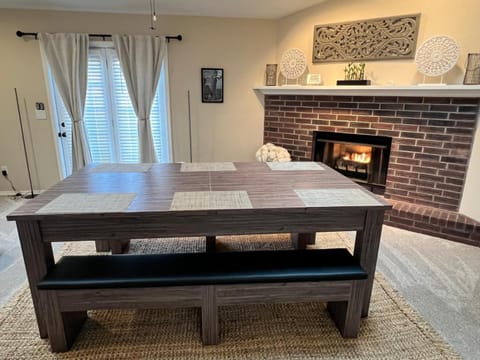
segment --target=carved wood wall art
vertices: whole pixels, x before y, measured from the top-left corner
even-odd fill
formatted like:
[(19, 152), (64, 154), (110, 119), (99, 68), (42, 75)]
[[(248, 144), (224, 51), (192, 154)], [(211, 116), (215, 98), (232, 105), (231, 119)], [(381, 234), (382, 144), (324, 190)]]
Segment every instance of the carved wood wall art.
[(414, 58), (418, 34), (420, 14), (361, 20), (349, 22), (321, 25), (316, 25), (314, 29), (313, 50), (313, 63), (336, 62), (342, 62), (358, 60), (385, 60)]

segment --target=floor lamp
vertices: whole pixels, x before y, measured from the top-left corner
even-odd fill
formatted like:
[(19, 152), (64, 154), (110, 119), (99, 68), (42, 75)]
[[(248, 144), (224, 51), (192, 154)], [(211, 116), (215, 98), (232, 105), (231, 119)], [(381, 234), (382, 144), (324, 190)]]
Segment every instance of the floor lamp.
[(30, 199), (34, 198), (37, 195), (34, 192), (32, 182), (30, 169), (26, 145), (24, 132), (21, 114), (18, 97), (17, 89), (15, 88), (14, 88), (16, 100), (18, 114), (21, 132), (24, 151), (25, 159), (28, 175), (30, 187), (30, 193), (24, 196), (23, 197), (23, 198)]

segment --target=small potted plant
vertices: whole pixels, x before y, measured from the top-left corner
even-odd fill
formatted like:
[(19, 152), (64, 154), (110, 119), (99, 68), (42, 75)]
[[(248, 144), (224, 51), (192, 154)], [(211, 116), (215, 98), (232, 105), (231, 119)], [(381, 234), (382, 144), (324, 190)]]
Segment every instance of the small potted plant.
[(370, 80), (367, 80), (364, 78), (365, 74), (365, 63), (361, 63), (357, 64), (353, 63), (350, 63), (344, 67), (344, 80), (337, 80), (337, 85), (370, 85)]

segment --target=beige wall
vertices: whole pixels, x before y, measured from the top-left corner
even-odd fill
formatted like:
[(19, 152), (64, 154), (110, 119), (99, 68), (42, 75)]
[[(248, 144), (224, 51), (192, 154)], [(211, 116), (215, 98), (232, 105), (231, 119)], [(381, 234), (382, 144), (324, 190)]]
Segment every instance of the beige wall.
[[(277, 61), (285, 50), (294, 47), (298, 48), (305, 52), (309, 63), (309, 69), (311, 73), (321, 73), (325, 85), (335, 85), (335, 80), (343, 78), (343, 69), (346, 63), (312, 64), (312, 45), (314, 25), (324, 24), (380, 17), (420, 13), (421, 17), (418, 41), (419, 45), (428, 38), (435, 35), (448, 35), (456, 39), (460, 46), (461, 53), (457, 66), (445, 76), (445, 81), (449, 83), (462, 83), (466, 59), (468, 52), (480, 52), (480, 43), (478, 37), (478, 17), (480, 13), (480, 2), (476, 0), (463, 0), (459, 2), (448, 0), (409, 0), (397, 1), (375, 0), (329, 0), (324, 3), (280, 20), (278, 26), (278, 38)], [(383, 85), (391, 84), (400, 85), (415, 84), (424, 80), (418, 72), (412, 59), (404, 60), (370, 61), (366, 62), (366, 75), (374, 84)]]
[[(480, 11), (480, 2), (476, 0), (463, 0), (459, 2), (448, 0), (409, 0), (397, 1), (375, 0), (330, 0), (324, 3), (280, 20), (277, 33), (278, 40), (277, 55), (277, 63), (285, 50), (294, 47), (301, 49), (307, 56), (310, 73), (320, 73), (326, 85), (335, 85), (336, 79), (343, 79), (343, 69), (346, 63), (312, 64), (312, 45), (314, 25), (390, 16), (420, 13), (421, 17), (418, 41), (419, 45), (429, 37), (442, 34), (452, 36), (460, 44), (460, 57), (456, 67), (446, 75), (444, 81), (448, 83), (459, 84), (463, 83), (463, 78), (467, 54), (473, 52), (480, 52), (480, 42), (478, 34), (478, 26)], [(372, 80), (372, 84), (385, 85), (408, 85), (423, 82), (423, 77), (417, 72), (413, 60), (391, 60), (387, 61), (372, 61), (366, 62), (366, 77)], [(476, 140), (472, 154), (460, 211), (480, 222), (480, 127), (477, 126)]]
[[(172, 42), (169, 48), (173, 139), (175, 160), (180, 161), (189, 159), (187, 91), (191, 90), (193, 134), (193, 161), (251, 160), (263, 137), (263, 108), (260, 99), (252, 92), (252, 86), (262, 84), (265, 64), (278, 61), (283, 51), (293, 46), (302, 49), (310, 60), (314, 25), (368, 18), (406, 14), (421, 13), (419, 43), (433, 35), (446, 34), (455, 38), (461, 46), (461, 56), (457, 66), (445, 79), (451, 83), (462, 83), (465, 60), (468, 52), (480, 52), (477, 27), (480, 4), (477, 0), (464, 0), (459, 4), (449, 0), (406, 0), (397, 2), (381, 0), (331, 0), (320, 5), (277, 21), (241, 20), (198, 17), (160, 17), (156, 34), (183, 34), (185, 39), (180, 43)], [(37, 42), (17, 39), (14, 34), (16, 30), (54, 32), (149, 33), (147, 16), (110, 14), (0, 10), (0, 80), (0, 165), (7, 165), (12, 179), (19, 189), (27, 189), (27, 181), (13, 90), (17, 86), (20, 95), (23, 115), (28, 124), (27, 130), (29, 153), (33, 163), (34, 187), (44, 189), (59, 179), (54, 143), (54, 138), (50, 120), (34, 120), (33, 104), (37, 101), (48, 102)], [(367, 62), (367, 76), (378, 84), (414, 84), (422, 80), (416, 70), (412, 60)], [(225, 104), (202, 104), (200, 100), (200, 67), (217, 67), (225, 68)], [(478, 130), (462, 204), (462, 211), (480, 221), (480, 204), (477, 186), (480, 180), (480, 136)], [(309, 62), (310, 72), (322, 74), (325, 84), (331, 85), (342, 76), (343, 64), (314, 65)], [(10, 190), (6, 182), (0, 177), (0, 191)]]
[[(183, 42), (172, 42), (169, 46), (169, 74), (171, 85), (171, 101), (174, 156), (176, 161), (189, 160), (187, 91), (191, 90), (191, 106), (193, 157), (194, 161), (251, 161), (263, 138), (263, 105), (251, 89), (262, 82), (265, 64), (275, 60), (275, 25), (272, 21), (167, 16), (159, 18), (156, 34), (183, 34)], [(149, 20), (147, 16), (137, 15), (38, 11), (15, 11), (0, 9), (0, 96), (0, 165), (7, 165), (11, 179), (19, 189), (27, 189), (28, 185), (13, 88), (18, 87), (24, 121), (27, 125), (28, 149), (32, 165), (34, 185), (35, 189), (45, 189), (57, 181), (59, 177), (51, 120), (34, 120), (34, 102), (47, 102), (47, 95), (40, 56), (38, 42), (33, 40), (26, 41), (15, 37), (15, 30), (48, 32), (133, 33), (151, 33), (148, 29)], [(220, 67), (225, 69), (225, 91), (223, 104), (201, 104), (200, 67)], [(0, 191), (10, 191), (8, 183), (0, 177)]]

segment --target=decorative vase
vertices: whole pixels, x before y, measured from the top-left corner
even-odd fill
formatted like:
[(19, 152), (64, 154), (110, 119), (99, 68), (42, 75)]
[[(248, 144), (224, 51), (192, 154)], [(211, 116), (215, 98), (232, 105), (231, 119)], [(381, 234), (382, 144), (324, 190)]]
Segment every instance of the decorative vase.
[(277, 64), (267, 64), (266, 67), (266, 86), (274, 86), (276, 85), (277, 71)]

